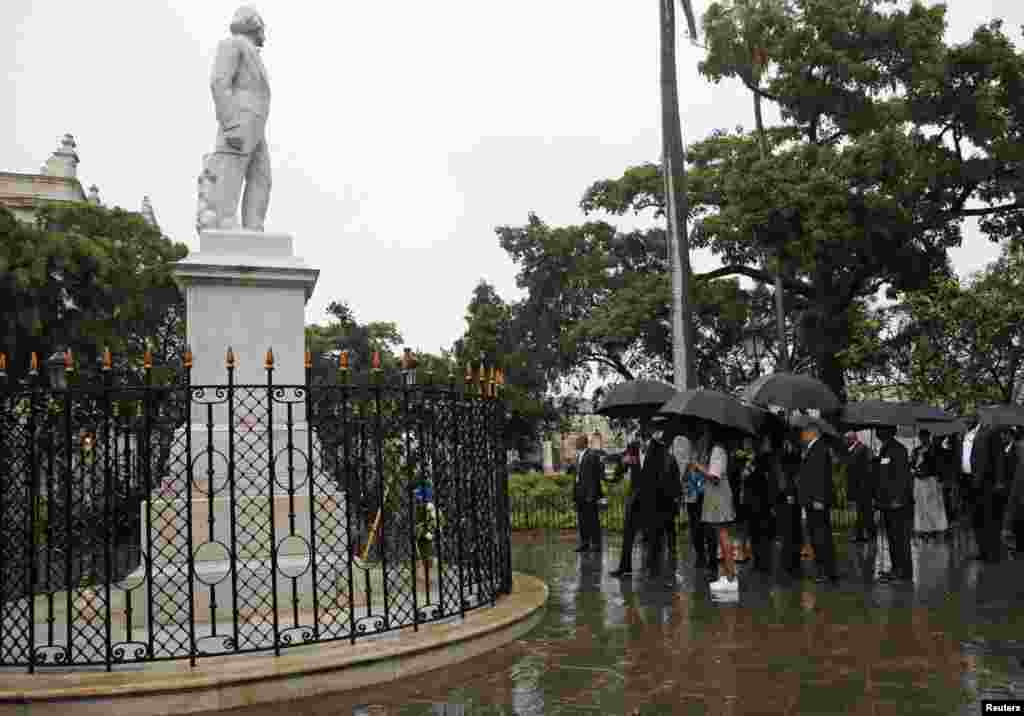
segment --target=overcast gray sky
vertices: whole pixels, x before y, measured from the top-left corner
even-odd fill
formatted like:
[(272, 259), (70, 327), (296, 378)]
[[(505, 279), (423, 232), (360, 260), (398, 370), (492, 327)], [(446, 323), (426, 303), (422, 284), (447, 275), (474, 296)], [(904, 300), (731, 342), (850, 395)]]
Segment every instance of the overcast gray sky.
[[(581, 221), (578, 200), (591, 181), (619, 175), (627, 166), (658, 159), (660, 153), (657, 2), (576, 0), (445, 0), (431, 3), (329, 2), (257, 1), (268, 28), (264, 57), (274, 97), (268, 129), (274, 184), (266, 230), (293, 233), (297, 253), (322, 272), (306, 320), (325, 322), (324, 307), (332, 300), (348, 300), (360, 321), (395, 320), (409, 345), (430, 352), (449, 345), (464, 331), (464, 310), (474, 285), (484, 277), (507, 299), (516, 298), (515, 267), (499, 247), (494, 226), (524, 223), (530, 210), (554, 225)], [(96, 183), (104, 203), (136, 210), (148, 193), (164, 233), (197, 249), (194, 217), (201, 156), (212, 149), (216, 125), (207, 81), (216, 44), (224, 36), (238, 0), (113, 1), (2, 0), (0, 8), (0, 97), (0, 169), (35, 173), (67, 131), (79, 144), (79, 175), (85, 187)], [(689, 142), (716, 128), (752, 124), (750, 98), (736, 84), (711, 85), (695, 69), (703, 52), (680, 40), (679, 73), (684, 131)], [(978, 24), (1001, 16), (1017, 41), (1024, 18), (1021, 0), (952, 0), (949, 37), (964, 41)], [(960, 273), (980, 269), (998, 250), (973, 231), (952, 258)], [(711, 256), (695, 254), (695, 269), (704, 270), (716, 264)]]

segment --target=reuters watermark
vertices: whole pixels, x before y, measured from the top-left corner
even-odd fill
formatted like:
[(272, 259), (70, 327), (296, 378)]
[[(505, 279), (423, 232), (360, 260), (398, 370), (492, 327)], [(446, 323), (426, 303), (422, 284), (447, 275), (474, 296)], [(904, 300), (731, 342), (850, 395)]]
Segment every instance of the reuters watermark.
[(1009, 699), (1003, 700), (982, 700), (980, 714), (1024, 714), (1024, 700)]

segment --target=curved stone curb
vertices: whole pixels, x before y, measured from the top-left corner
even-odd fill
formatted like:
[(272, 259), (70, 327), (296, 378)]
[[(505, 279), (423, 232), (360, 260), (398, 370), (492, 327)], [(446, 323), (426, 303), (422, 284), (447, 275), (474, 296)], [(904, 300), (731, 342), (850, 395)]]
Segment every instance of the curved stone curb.
[(164, 715), (198, 713), (304, 698), (378, 685), (471, 659), (520, 638), (539, 622), (549, 589), (541, 579), (514, 572), (512, 593), (499, 599), (495, 608), (483, 607), (468, 613), (461, 623), (422, 625), (417, 633), (407, 628), (378, 639), (351, 644), (343, 642), (297, 647), (278, 657), (271, 655), (212, 657), (200, 660), (194, 669), (185, 662), (152, 663), (134, 669), (124, 666), (113, 672), (3, 673), (0, 678), (0, 716), (55, 716)]

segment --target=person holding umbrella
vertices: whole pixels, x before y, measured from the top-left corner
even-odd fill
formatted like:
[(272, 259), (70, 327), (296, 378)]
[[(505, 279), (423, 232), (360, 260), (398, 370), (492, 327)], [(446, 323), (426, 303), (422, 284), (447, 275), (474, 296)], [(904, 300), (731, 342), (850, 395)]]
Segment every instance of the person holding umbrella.
[(698, 451), (698, 461), (690, 465), (690, 469), (699, 471), (704, 476), (704, 499), (702, 520), (717, 532), (719, 552), (724, 573), (709, 586), (714, 591), (734, 592), (739, 589), (735, 563), (729, 531), (729, 526), (735, 519), (735, 511), (732, 492), (728, 480), (728, 454), (725, 447), (726, 441), (721, 429), (715, 427), (713, 423), (708, 422), (705, 426)]
[(875, 538), (876, 528), (874, 521), (874, 504), (875, 488), (871, 449), (860, 440), (856, 431), (848, 431), (845, 436), (847, 445), (846, 461), (847, 465), (848, 491), (850, 498), (856, 505), (857, 514), (853, 542), (865, 542)]
[(881, 443), (877, 464), (876, 498), (886, 532), (892, 568), (879, 577), (884, 581), (912, 581), (913, 575), (910, 540), (913, 515), (913, 486), (908, 451), (896, 438), (897, 429), (893, 426), (881, 426), (874, 430)]
[(780, 464), (777, 507), (776, 511), (782, 540), (781, 551), (782, 566), (791, 577), (799, 577), (802, 572), (801, 550), (804, 540), (801, 511), (797, 483), (802, 460), (801, 453), (796, 443), (798, 436), (790, 434), (784, 441)]
[(825, 431), (835, 432), (818, 419), (801, 420), (801, 441), (806, 445), (798, 479), (800, 502), (807, 511), (808, 528), (818, 570), (817, 583), (835, 583), (839, 580), (836, 568), (835, 548), (831, 524), (831, 511), (834, 500), (831, 451), (822, 438)]
[(914, 502), (915, 506), (914, 531), (921, 535), (923, 539), (932, 539), (948, 530), (948, 524), (937, 477), (940, 471), (937, 442), (933, 442), (930, 430), (921, 429), (918, 434), (919, 443), (911, 455), (911, 462), (914, 475)]
[(662, 440), (663, 435), (660, 431), (652, 436), (649, 424), (645, 423), (641, 430), (641, 437), (649, 441), (640, 468), (631, 482), (631, 494), (626, 509), (622, 548), (618, 567), (609, 574), (614, 577), (624, 577), (632, 574), (632, 554), (637, 533), (643, 530), (648, 532), (648, 563), (652, 569), (654, 565), (651, 547), (654, 543), (651, 529), (656, 521), (658, 487), (661, 481), (661, 474), (667, 463), (667, 448)]
[(745, 480), (745, 493), (748, 503), (748, 531), (752, 544), (752, 554), (755, 571), (770, 573), (773, 539), (775, 535), (775, 511), (779, 487), (782, 481), (780, 460), (782, 448), (782, 441), (779, 431), (770, 431), (763, 435), (756, 457), (750, 464)]

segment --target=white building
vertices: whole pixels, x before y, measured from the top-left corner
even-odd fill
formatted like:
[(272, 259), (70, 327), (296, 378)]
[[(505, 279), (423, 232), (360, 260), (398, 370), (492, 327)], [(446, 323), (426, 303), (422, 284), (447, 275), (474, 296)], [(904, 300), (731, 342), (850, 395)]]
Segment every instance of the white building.
[[(87, 195), (78, 177), (79, 158), (75, 141), (71, 134), (65, 134), (60, 140), (57, 148), (42, 166), (38, 174), (31, 174), (0, 171), (0, 206), (9, 209), (16, 218), (27, 223), (34, 221), (37, 210), (48, 204), (90, 202), (101, 206), (98, 187), (94, 184), (90, 186)], [(143, 197), (139, 213), (153, 226), (159, 229), (149, 197)]]

